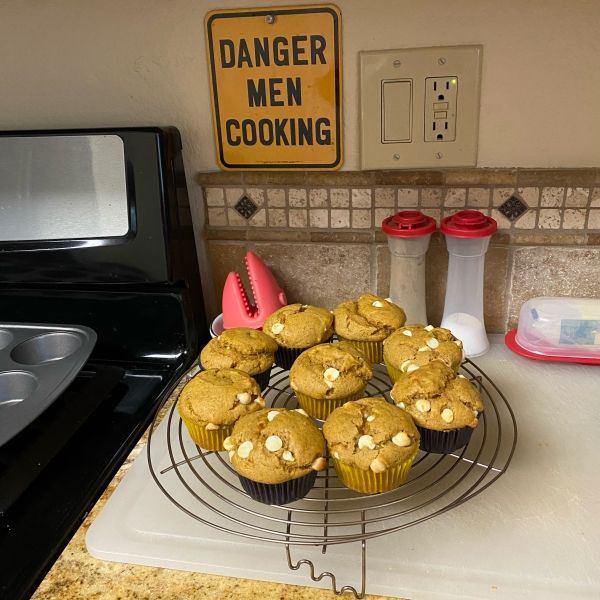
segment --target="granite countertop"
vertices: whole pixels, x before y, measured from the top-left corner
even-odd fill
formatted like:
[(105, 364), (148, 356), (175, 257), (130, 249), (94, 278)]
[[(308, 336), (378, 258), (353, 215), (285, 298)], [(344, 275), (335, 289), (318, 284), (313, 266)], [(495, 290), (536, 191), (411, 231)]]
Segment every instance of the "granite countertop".
[[(86, 551), (85, 536), (88, 529), (122, 479), (129, 467), (146, 445), (147, 431), (138, 443), (42, 582), (32, 598), (36, 600), (98, 599), (103, 600), (149, 600), (201, 598), (205, 600), (278, 600), (332, 600), (336, 598), (331, 591), (276, 583), (171, 570), (167, 569), (104, 561), (94, 558)], [(189, 375), (182, 380), (165, 405), (162, 412), (166, 412), (187, 380)], [(386, 600), (383, 596), (366, 595), (369, 600)], [(354, 598), (345, 593), (344, 598)]]

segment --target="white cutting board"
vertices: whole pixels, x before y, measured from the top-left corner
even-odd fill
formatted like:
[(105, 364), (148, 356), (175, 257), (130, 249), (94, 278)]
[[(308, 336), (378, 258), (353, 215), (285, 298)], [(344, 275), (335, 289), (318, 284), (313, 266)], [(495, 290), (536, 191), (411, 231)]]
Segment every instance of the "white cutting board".
[[(454, 510), (394, 534), (367, 541), (367, 593), (419, 600), (483, 599), (506, 600), (568, 600), (600, 597), (600, 367), (537, 362), (518, 357), (505, 347), (500, 336), (491, 336), (491, 352), (474, 360), (500, 388), (515, 411), (518, 427), (518, 446), (508, 472), (483, 493)], [(294, 573), (288, 569), (283, 546), (241, 539), (196, 522), (170, 503), (151, 478), (145, 452), (140, 454), (86, 534), (89, 553), (98, 558), (122, 562), (328, 588), (329, 580), (312, 583), (306, 565)], [(292, 547), (292, 559), (309, 558), (315, 562), (317, 573), (328, 569), (338, 576), (338, 586), (349, 584), (360, 586), (360, 545), (329, 546), (325, 557), (319, 549)], [(153, 438), (153, 452), (163, 452), (165, 467), (169, 463), (163, 443), (166, 418)]]

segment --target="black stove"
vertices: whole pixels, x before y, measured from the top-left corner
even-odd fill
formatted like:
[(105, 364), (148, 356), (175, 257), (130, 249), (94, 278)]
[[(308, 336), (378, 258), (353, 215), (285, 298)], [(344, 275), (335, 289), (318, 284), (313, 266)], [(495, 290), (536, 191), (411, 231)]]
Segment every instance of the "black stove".
[(61, 396), (26, 428), (0, 448), (0, 597), (5, 600), (30, 597), (151, 421), (153, 414), (194, 361), (208, 335), (183, 166), (180, 135), (173, 127), (66, 131), (0, 132), (0, 206), (13, 220), (11, 227), (0, 228), (0, 319), (4, 322), (25, 322), (86, 325), (97, 331), (98, 341), (88, 363)]

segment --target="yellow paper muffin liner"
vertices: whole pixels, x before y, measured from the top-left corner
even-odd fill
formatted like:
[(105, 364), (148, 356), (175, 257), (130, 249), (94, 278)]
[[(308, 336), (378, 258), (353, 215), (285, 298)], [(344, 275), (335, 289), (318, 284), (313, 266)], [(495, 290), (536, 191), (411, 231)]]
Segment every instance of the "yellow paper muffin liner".
[(199, 425), (188, 419), (183, 415), (179, 409), (179, 403), (178, 408), (179, 415), (186, 427), (194, 443), (201, 448), (206, 450), (219, 452), (225, 450), (223, 446), (223, 441), (232, 434), (233, 426), (220, 427), (218, 430), (208, 430), (203, 426)]
[(340, 399), (318, 399), (296, 392), (295, 394), (298, 400), (300, 407), (308, 413), (312, 417), (317, 419), (324, 420), (337, 408), (349, 401), (358, 400), (364, 398), (366, 388), (366, 384), (359, 392)]
[(359, 341), (346, 339), (338, 335), (338, 341), (344, 341), (353, 345), (365, 354), (372, 364), (375, 363), (381, 363), (383, 360), (383, 341)]
[(408, 476), (411, 466), (418, 452), (419, 447), (417, 443), (415, 450), (410, 457), (398, 465), (387, 469), (381, 473), (375, 473), (370, 469), (364, 470), (358, 467), (346, 465), (332, 456), (333, 464), (338, 478), (349, 488), (361, 493), (372, 494), (380, 493), (390, 491), (399, 487)]
[[(387, 369), (390, 380), (392, 384), (395, 384), (401, 377), (407, 374), (401, 371), (401, 370), (394, 367), (384, 358), (385, 365)], [(454, 374), (456, 375), (460, 367), (460, 364), (454, 368)]]

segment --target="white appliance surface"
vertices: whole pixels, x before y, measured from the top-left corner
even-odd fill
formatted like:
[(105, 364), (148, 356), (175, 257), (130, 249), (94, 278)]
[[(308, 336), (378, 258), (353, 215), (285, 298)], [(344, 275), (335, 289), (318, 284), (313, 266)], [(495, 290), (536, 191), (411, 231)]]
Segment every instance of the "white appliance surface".
[[(500, 388), (515, 411), (518, 427), (518, 446), (509, 470), (484, 492), (451, 511), (404, 530), (367, 541), (367, 593), (418, 600), (483, 599), (506, 600), (560, 600), (600, 597), (600, 446), (598, 440), (600, 432), (600, 369), (592, 366), (538, 362), (519, 357), (506, 348), (500, 336), (491, 336), (492, 345), (489, 353), (474, 360)], [(306, 565), (295, 571), (288, 570), (284, 546), (240, 538), (199, 523), (174, 506), (160, 490), (150, 475), (145, 451), (136, 460), (87, 533), (87, 547), (92, 555), (101, 559), (317, 587), (330, 588), (329, 578), (317, 584), (311, 581)], [(328, 547), (325, 556), (319, 548), (292, 547), (292, 560), (313, 559), (318, 573), (327, 570), (337, 575), (338, 585), (360, 585), (360, 545), (356, 543)], [(153, 436), (152, 453), (159, 458), (158, 470), (170, 464), (165, 444), (166, 418)], [(214, 516), (198, 502), (195, 510), (213, 520)], [(190, 455), (195, 454), (193, 444), (185, 434)]]

